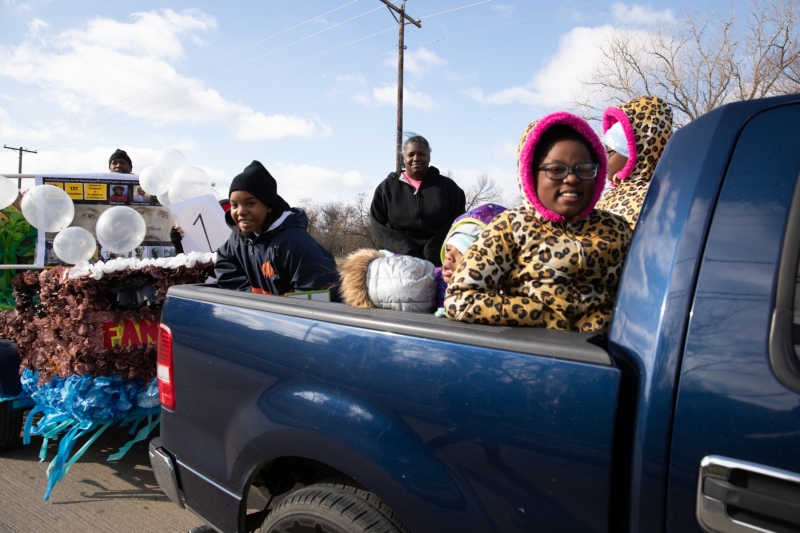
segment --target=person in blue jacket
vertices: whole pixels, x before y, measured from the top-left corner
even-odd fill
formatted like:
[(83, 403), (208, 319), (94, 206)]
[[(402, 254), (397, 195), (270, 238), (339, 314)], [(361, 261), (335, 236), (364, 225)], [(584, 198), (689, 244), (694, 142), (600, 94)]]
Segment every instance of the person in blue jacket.
[(283, 295), (290, 292), (334, 289), (331, 295), (335, 301), (335, 286), (338, 280), (334, 257), (327, 251), (307, 232), (308, 218), (302, 209), (290, 207), (286, 201), (277, 194), (277, 182), (259, 161), (254, 161), (232, 180), (229, 194), (230, 208), (225, 218), (236, 227), (230, 238), (218, 251), (215, 269), (218, 286), (222, 288), (266, 294)]

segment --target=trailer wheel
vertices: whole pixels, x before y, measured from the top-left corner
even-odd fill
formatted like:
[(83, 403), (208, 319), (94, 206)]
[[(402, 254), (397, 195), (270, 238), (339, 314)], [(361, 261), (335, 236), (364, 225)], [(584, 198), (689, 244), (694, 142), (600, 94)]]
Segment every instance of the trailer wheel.
[(10, 411), (7, 402), (0, 402), (0, 452), (4, 451), (17, 443), (22, 429), (23, 415), (23, 410)]
[(270, 513), (260, 528), (259, 533), (365, 533), (410, 533), (396, 514), (372, 493), (347, 482), (338, 481), (313, 484), (293, 492), (280, 502)]

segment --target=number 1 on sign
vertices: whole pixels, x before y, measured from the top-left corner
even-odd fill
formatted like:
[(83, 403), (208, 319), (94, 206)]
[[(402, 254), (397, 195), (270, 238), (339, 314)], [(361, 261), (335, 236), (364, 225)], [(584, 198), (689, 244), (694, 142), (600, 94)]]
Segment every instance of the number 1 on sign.
[(199, 220), (200, 222), (206, 239), (208, 244), (209, 250), (211, 252), (213, 252), (208, 234), (202, 217), (202, 213), (200, 213), (192, 225), (196, 225)]

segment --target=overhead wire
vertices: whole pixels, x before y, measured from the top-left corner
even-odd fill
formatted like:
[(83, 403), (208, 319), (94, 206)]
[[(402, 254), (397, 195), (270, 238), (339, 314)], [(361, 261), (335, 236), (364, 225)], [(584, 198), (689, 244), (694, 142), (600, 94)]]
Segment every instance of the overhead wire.
[(64, 126), (73, 122), (87, 117), (109, 108), (158, 88), (218, 62), (246, 50), (293, 30), (303, 26), (318, 19), (340, 10), (361, 0), (352, 0), (344, 5), (316, 16), (301, 23), (286, 29), (234, 51), (188, 71), (178, 75), (168, 80), (144, 90), (75, 118), (53, 127), (45, 129), (21, 139), (20, 143), (31, 138)]
[[(308, 57), (295, 62), (261, 74), (257, 76), (235, 83), (196, 98), (186, 101), (111, 127), (58, 143), (44, 145), (40, 150), (69, 143), (136, 122), (149, 117), (199, 100), (228, 89), (238, 86), (321, 56), (396, 29), (396, 26), (387, 29)], [(590, 2), (524, 18), (484, 27), (411, 45), (416, 47), (479, 32), (547, 16), (599, 3), (605, 2), (607, 0), (597, 0)], [(475, 3), (423, 17), (427, 19), (443, 14), (490, 2), (490, 0)], [(385, 55), (388, 51), (380, 54), (371, 56), (336, 68), (327, 72), (334, 72), (338, 69)], [(293, 80), (292, 82), (324, 74), (315, 73)], [(372, 13), (372, 10), (363, 14)]]
[(579, 8), (595, 4), (606, 2), (608, 0), (597, 0), (580, 5), (568, 7), (561, 9), (528, 17), (490, 26), (485, 27), (435, 39), (416, 44), (412, 46), (419, 46), (445, 40), (470, 34), (513, 24), (559, 13), (566, 11), (570, 11)]
[(353, 17), (328, 27), (315, 33), (278, 48), (267, 53), (218, 73), (191, 84), (183, 88), (156, 99), (150, 101), (126, 111), (87, 126), (75, 130), (50, 140), (50, 144), (46, 144), (43, 148), (54, 146), (53, 141), (59, 140), (77, 133), (126, 115), (180, 93), (246, 65), (283, 50), (330, 30), (369, 14), (383, 8), (380, 6)]
[[(220, 91), (229, 89), (268, 75), (333, 52), (346, 47), (396, 29), (396, 27), (393, 27), (336, 47), (273, 70), (259, 75), (230, 85), (184, 102), (165, 108), (117, 125), (58, 143), (50, 144), (40, 147), (39, 150), (42, 150), (65, 144), (111, 130), (143, 119), (202, 99), (215, 94), (219, 94)], [(315, 76), (319, 74), (313, 74), (307, 77)]]

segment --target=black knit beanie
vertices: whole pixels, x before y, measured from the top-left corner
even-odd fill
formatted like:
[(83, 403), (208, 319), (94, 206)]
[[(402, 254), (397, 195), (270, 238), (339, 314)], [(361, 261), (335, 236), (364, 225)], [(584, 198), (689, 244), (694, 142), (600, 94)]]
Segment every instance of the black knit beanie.
[(274, 208), (288, 208), (288, 204), (277, 194), (277, 185), (276, 181), (265, 167), (258, 161), (254, 161), (245, 168), (243, 172), (238, 175), (232, 180), (229, 192), (229, 198), (234, 191), (241, 190), (247, 191), (266, 204)]
[(118, 149), (110, 156), (109, 161), (109, 167), (110, 165), (112, 160), (115, 159), (122, 159), (126, 160), (132, 167), (132, 162), (130, 158), (124, 150)]

